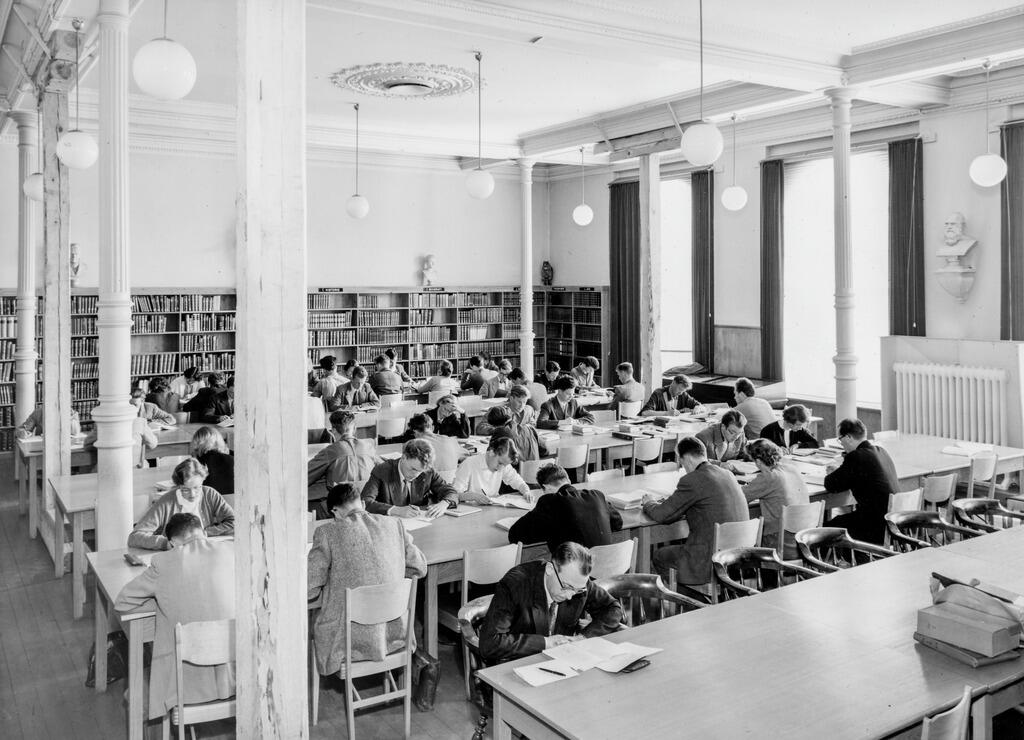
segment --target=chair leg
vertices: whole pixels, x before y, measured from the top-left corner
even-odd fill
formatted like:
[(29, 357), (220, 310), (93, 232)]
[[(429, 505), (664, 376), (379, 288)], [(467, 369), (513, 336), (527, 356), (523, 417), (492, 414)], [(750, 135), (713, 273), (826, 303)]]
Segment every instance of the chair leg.
[(191, 740), (197, 740), (196, 732), (194, 726), (195, 725), (189, 725), (190, 732), (191, 736)]
[(165, 714), (162, 720), (162, 740), (170, 740), (170, 717), (169, 713)]
[(310, 682), (311, 716), (311, 724), (315, 727), (318, 723), (320, 677), (316, 666), (315, 653), (315, 647), (311, 637), (310, 642), (309, 660)]
[(409, 739), (411, 735), (411, 695), (412, 691), (411, 680), (411, 659), (405, 667), (402, 672), (401, 684), (404, 691), (404, 696), (403, 700), (404, 706), (404, 736), (405, 740)]
[(346, 715), (347, 731), (349, 740), (354, 740), (355, 736), (354, 708), (353, 703), (353, 689), (351, 677), (346, 676), (345, 681), (345, 695)]
[(463, 640), (462, 648), (464, 673), (464, 678), (466, 697), (467, 701), (472, 701), (472, 689), (471, 685), (472, 667), (470, 663), (470, 653), (468, 647)]

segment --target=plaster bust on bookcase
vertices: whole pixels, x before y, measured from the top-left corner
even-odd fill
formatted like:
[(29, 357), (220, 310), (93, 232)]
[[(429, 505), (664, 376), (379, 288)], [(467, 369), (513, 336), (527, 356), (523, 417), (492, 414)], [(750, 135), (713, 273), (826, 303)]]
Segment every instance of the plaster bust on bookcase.
[(422, 275), (422, 282), (423, 286), (428, 286), (435, 285), (439, 278), (435, 265), (436, 257), (432, 254), (428, 254), (423, 258)]

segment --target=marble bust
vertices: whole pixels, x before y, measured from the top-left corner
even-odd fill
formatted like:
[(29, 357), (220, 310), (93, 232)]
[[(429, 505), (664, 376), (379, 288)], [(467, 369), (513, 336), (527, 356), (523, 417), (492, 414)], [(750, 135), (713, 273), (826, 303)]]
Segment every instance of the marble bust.
[(958, 258), (965, 256), (970, 249), (975, 245), (976, 240), (964, 234), (965, 218), (961, 212), (954, 212), (944, 222), (944, 246), (937, 251), (937, 256), (949, 258), (954, 257)]
[(935, 254), (945, 259), (945, 264), (935, 271), (938, 282), (943, 289), (955, 298), (958, 303), (964, 303), (975, 282), (976, 268), (961, 261), (977, 241), (964, 233), (965, 219), (962, 213), (956, 211), (945, 220), (943, 245)]
[(439, 278), (435, 265), (436, 259), (433, 254), (428, 254), (423, 258), (422, 275), (422, 282), (423, 286), (431, 286), (436, 284)]

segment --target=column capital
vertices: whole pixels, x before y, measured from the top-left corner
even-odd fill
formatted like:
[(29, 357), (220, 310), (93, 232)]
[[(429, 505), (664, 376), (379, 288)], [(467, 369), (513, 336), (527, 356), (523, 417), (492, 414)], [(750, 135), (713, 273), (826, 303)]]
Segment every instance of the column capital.
[(538, 161), (530, 158), (521, 158), (516, 160), (516, 162), (520, 170), (520, 177), (521, 183), (526, 184), (532, 183), (532, 169)]
[(99, 14), (97, 16), (97, 21), (100, 26), (112, 26), (123, 25), (127, 28), (129, 21), (130, 10), (129, 7), (129, 0), (100, 0)]
[[(9, 111), (8, 116), (15, 122), (20, 134), (24, 129), (34, 133), (37, 125), (37, 112), (33, 110), (32, 111), (20, 110)], [(35, 143), (33, 138), (32, 143)]]
[(829, 98), (833, 105), (844, 103), (849, 105), (856, 96), (859, 91), (857, 88), (843, 86), (839, 87), (828, 88), (824, 90), (824, 94)]

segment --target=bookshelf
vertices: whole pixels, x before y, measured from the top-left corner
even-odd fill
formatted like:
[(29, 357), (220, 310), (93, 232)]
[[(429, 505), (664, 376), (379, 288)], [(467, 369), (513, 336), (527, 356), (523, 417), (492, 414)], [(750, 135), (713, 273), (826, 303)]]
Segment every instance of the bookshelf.
[[(16, 296), (11, 292), (4, 292), (0, 297), (0, 453), (8, 452), (14, 449), (14, 429), (24, 420), (15, 418), (15, 355), (17, 340)], [(42, 388), (42, 363), (42, 341), (37, 337), (36, 348), (39, 359), (36, 369), (36, 388), (37, 398), (41, 398)], [(36, 315), (36, 336), (40, 337), (42, 328), (42, 299), (37, 296)]]
[(610, 344), (607, 288), (592, 286), (548, 286), (541, 289), (545, 293), (544, 330), (546, 359), (556, 361), (566, 370), (573, 366), (580, 357), (591, 355), (596, 357), (601, 361), (600, 383), (605, 386), (609, 385), (613, 376), (609, 363)]

